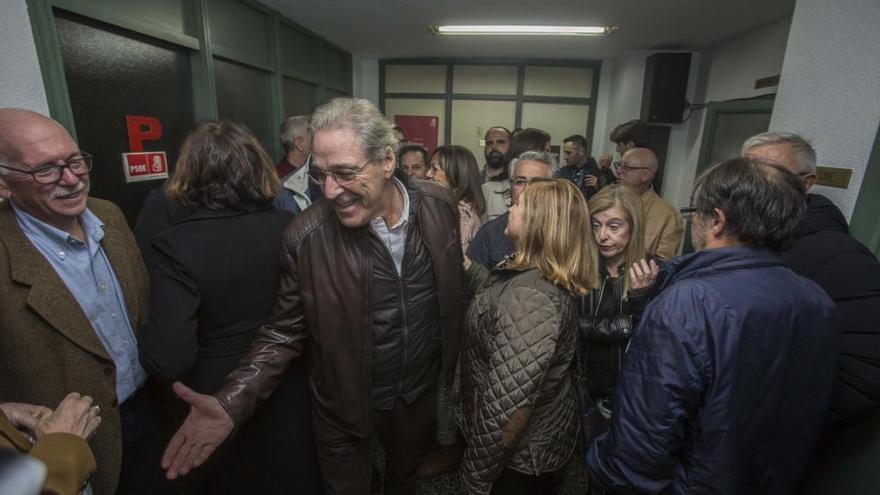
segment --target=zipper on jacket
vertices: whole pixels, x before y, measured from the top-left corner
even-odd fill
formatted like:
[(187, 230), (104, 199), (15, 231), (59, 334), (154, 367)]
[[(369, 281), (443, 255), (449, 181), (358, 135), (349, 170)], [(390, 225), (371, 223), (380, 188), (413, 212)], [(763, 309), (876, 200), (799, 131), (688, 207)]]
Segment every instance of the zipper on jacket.
[(397, 274), (398, 286), (398, 297), (400, 304), (401, 312), (402, 350), (403, 356), (402, 369), (398, 381), (398, 394), (402, 393), (403, 389), (403, 378), (406, 376), (408, 367), (408, 342), (409, 332), (407, 307), (405, 298), (406, 284), (406, 280), (404, 276), (407, 258), (407, 248), (410, 241), (408, 231), (404, 241), (404, 250), (401, 262), (401, 271)]

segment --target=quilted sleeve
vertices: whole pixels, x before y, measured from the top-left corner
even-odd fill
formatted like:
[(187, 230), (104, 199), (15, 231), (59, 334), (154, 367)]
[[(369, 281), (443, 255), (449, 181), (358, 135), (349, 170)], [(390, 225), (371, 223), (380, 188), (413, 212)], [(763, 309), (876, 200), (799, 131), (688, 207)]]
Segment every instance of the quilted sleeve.
[(481, 392), (477, 397), (474, 426), (463, 458), (462, 475), (463, 484), (469, 494), (489, 494), (492, 485), (509, 458), (516, 450), (529, 421), (556, 348), (560, 327), (560, 309), (551, 297), (532, 287), (512, 287), (501, 294), (498, 303), (497, 317), (491, 331), (493, 338), (488, 372)]

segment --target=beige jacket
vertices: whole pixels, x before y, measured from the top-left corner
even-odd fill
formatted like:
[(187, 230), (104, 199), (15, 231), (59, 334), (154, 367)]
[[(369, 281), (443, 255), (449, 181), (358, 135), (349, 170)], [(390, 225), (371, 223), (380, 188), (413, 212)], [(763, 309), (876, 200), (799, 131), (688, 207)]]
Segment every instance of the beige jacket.
[(676, 209), (660, 197), (651, 187), (650, 188), (639, 196), (646, 212), (645, 231), (645, 248), (647, 252), (665, 260), (671, 259), (679, 254), (684, 230), (682, 216)]
[(64, 495), (73, 495), (78, 494), (91, 474), (96, 470), (96, 464), (93, 455), (86, 441), (75, 435), (67, 433), (53, 433), (44, 435), (33, 444), (10, 423), (2, 413), (0, 413), (0, 449), (6, 449), (15, 450), (22, 454), (26, 453), (40, 461), (46, 466), (47, 472), (42, 493)]

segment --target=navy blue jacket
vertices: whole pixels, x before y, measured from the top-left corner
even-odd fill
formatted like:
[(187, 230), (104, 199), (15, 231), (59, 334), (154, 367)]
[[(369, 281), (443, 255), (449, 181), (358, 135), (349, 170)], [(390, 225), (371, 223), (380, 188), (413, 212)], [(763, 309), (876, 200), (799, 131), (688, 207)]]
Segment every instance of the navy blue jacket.
[(515, 249), (512, 242), (504, 232), (508, 224), (509, 213), (504, 213), (483, 225), (478, 231), (472, 240), (466, 254), (471, 260), (484, 266), (488, 269), (492, 269), (507, 256), (513, 253)]
[[(600, 168), (594, 158), (588, 157), (586, 163), (579, 169), (569, 165), (561, 167), (557, 174), (557, 177), (566, 179), (574, 183), (581, 191), (587, 201), (601, 189), (607, 185), (616, 182), (616, 178), (613, 172), (608, 168)], [(588, 175), (596, 176), (598, 180), (598, 187), (588, 186), (585, 183), (585, 177)]]
[(615, 409), (610, 430), (595, 441), (586, 458), (590, 479), (611, 493), (724, 494), (791, 494), (823, 423), (837, 358), (840, 321), (835, 305), (816, 284), (791, 272), (776, 253), (767, 249), (738, 246), (701, 251), (669, 261), (659, 295), (648, 305), (629, 345), (615, 397)]

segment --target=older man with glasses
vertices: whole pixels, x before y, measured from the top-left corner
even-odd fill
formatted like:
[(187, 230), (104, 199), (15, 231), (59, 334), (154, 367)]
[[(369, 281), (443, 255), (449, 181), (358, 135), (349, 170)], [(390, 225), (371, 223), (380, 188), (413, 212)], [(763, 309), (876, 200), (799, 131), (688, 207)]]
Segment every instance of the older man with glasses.
[(416, 467), (434, 432), (436, 404), (451, 383), (458, 354), (461, 313), (462, 257), (457, 229), (457, 207), (446, 190), (430, 182), (412, 181), (402, 172), (395, 173), (397, 143), (390, 124), (372, 103), (359, 99), (335, 99), (317, 108), (311, 117), (312, 153), (310, 178), (322, 186), (323, 196), (296, 218), (286, 232), (282, 248), (282, 281), (274, 316), (258, 332), (247, 355), (215, 396), (196, 394), (179, 383), (174, 386), (179, 396), (192, 405), (191, 413), (169, 445), (162, 463), (171, 479), (201, 464), (234, 429), (248, 419), (274, 388), (292, 361), (308, 353), (313, 409), (313, 422), (326, 493), (367, 494), (371, 489), (370, 440), (376, 436), (386, 451), (384, 494), (414, 494)]
[(145, 319), (148, 291), (147, 276), (133, 236), (120, 210), (114, 204), (88, 196), (93, 157), (80, 149), (60, 123), (28, 110), (0, 108), (0, 195), (6, 200), (0, 203), (0, 351), (0, 402), (23, 402), (41, 405), (58, 404), (72, 389), (82, 393), (102, 412), (103, 424), (91, 442), (99, 466), (92, 481), (95, 494), (130, 493), (161, 493), (162, 473), (157, 466), (161, 450), (154, 403), (145, 384), (147, 375), (138, 362), (136, 332)]
[(646, 251), (664, 260), (670, 259), (678, 254), (681, 244), (684, 230), (682, 216), (675, 208), (660, 197), (653, 189), (652, 183), (658, 167), (657, 156), (648, 148), (633, 148), (623, 154), (621, 161), (615, 164), (615, 172), (619, 182), (633, 189), (639, 194), (646, 213), (645, 228), (645, 245)]
[[(510, 214), (506, 212), (483, 225), (472, 240), (466, 254), (472, 260), (490, 269), (514, 252), (513, 243), (505, 234)], [(556, 162), (549, 153), (534, 151), (526, 151), (510, 162), (509, 169), (512, 202), (516, 203), (518, 196), (531, 180), (537, 178), (552, 178), (557, 168)]]

